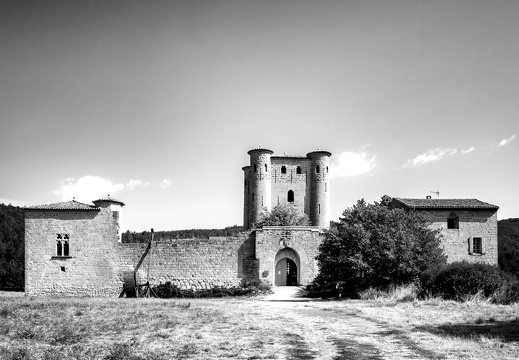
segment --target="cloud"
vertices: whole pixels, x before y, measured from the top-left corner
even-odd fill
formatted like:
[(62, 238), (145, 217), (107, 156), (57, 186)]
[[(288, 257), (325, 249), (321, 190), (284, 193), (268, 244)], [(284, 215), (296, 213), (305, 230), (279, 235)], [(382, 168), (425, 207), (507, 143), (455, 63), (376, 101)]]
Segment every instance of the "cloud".
[(364, 152), (343, 152), (333, 156), (332, 161), (335, 163), (330, 165), (330, 178), (336, 178), (350, 176), (354, 176), (370, 172), (375, 166), (375, 156)]
[(60, 187), (52, 193), (61, 197), (62, 201), (71, 201), (75, 196), (76, 200), (87, 203), (104, 196), (108, 194), (113, 195), (125, 188), (125, 185), (120, 183), (112, 183), (111, 180), (96, 176), (87, 175), (78, 179), (70, 178), (61, 181)]
[(173, 183), (169, 180), (165, 179), (163, 179), (160, 185), (160, 188), (165, 189), (169, 188), (172, 184)]
[(404, 165), (404, 167), (411, 167), (423, 164), (430, 162), (439, 160), (447, 156), (451, 156), (457, 153), (459, 151), (455, 148), (446, 149), (440, 148), (436, 148), (419, 155), (415, 158), (407, 161)]
[(497, 146), (499, 148), (505, 146), (511, 142), (516, 138), (516, 137), (515, 133), (514, 135), (507, 139), (503, 139)]
[(471, 147), (467, 149), (461, 150), (462, 155), (463, 154), (467, 154), (473, 152), (475, 149), (475, 147), (471, 146), (473, 147)]
[(148, 182), (144, 182), (141, 180), (136, 180), (132, 179), (126, 184), (126, 188), (129, 190), (133, 190), (136, 188), (142, 188), (147, 187), (151, 184)]

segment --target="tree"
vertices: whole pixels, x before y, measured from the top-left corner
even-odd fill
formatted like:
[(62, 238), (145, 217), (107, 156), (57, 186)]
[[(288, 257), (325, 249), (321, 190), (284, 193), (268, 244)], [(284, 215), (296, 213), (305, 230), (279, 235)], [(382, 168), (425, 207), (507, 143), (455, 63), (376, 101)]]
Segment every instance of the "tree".
[(280, 204), (276, 205), (270, 212), (266, 209), (261, 213), (258, 221), (255, 225), (255, 227), (260, 228), (264, 226), (310, 226), (310, 221), (307, 215), (300, 212), (297, 207), (289, 204)]
[(0, 204), (0, 289), (21, 290), (24, 288), (24, 238), (25, 229), (24, 218), (24, 213), (21, 208), (9, 205)]
[(378, 287), (383, 288), (392, 284), (396, 285), (410, 283), (420, 275), (422, 271), (436, 264), (443, 264), (447, 261), (441, 246), (440, 230), (432, 230), (427, 227), (428, 223), (424, 215), (416, 212), (390, 208), (384, 198), (381, 203), (367, 204), (363, 199), (358, 201), (356, 205), (344, 211), (338, 223), (333, 222), (330, 229), (325, 234), (325, 238), (319, 247), (319, 253), (317, 259), (320, 269), (316, 282), (343, 281), (349, 293), (353, 294), (361, 290), (371, 287)]

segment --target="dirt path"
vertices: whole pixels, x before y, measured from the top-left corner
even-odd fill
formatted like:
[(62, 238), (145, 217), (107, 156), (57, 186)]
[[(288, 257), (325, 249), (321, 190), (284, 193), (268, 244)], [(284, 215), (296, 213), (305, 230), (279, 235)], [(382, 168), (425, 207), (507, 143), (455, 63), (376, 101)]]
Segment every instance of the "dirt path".
[(326, 303), (315, 301), (315, 302), (295, 297), (286, 297), (275, 295), (263, 302), (264, 310), (269, 311), (275, 316), (285, 319), (286, 325), (285, 337), (291, 351), (286, 355), (286, 359), (331, 359), (335, 360), (344, 359), (440, 359), (445, 358), (429, 350), (422, 348), (403, 331), (384, 322), (367, 316), (354, 307), (350, 308), (331, 309)]

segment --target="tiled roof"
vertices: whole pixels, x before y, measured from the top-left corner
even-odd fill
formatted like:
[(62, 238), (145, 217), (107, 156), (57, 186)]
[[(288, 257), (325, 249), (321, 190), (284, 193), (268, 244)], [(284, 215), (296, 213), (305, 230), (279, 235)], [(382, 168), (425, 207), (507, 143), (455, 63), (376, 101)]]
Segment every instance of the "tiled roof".
[(435, 209), (439, 208), (446, 209), (476, 209), (497, 210), (499, 207), (495, 205), (489, 204), (476, 199), (421, 199), (399, 198), (393, 198), (393, 200), (407, 207), (415, 209)]
[(98, 202), (111, 202), (119, 204), (123, 206), (125, 205), (124, 203), (109, 196), (107, 198), (103, 198), (92, 201), (95, 205)]
[(97, 211), (101, 209), (91, 205), (86, 204), (72, 200), (72, 201), (49, 204), (25, 207), (24, 210), (93, 210)]

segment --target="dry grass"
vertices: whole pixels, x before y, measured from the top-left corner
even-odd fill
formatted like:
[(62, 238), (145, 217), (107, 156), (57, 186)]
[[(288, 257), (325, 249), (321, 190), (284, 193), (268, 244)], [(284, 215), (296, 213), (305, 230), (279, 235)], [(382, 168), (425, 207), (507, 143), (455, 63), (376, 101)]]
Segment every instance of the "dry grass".
[(516, 359), (519, 352), (519, 305), (500, 306), (481, 301), (462, 303), (432, 299), (427, 301), (393, 302), (379, 300), (357, 301), (266, 302), (255, 299), (195, 299), (191, 300), (105, 299), (68, 298), (53, 299), (0, 296), (0, 359), (68, 360), (95, 359), (238, 359), (346, 359), (363, 354), (361, 358), (386, 359), (414, 358), (419, 359)]

